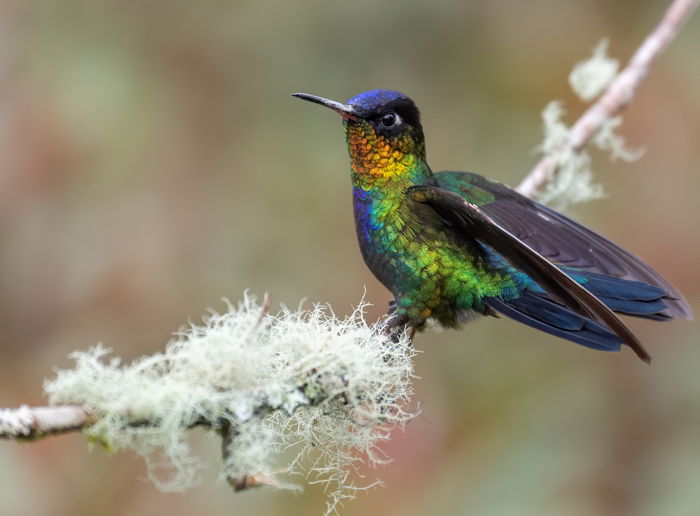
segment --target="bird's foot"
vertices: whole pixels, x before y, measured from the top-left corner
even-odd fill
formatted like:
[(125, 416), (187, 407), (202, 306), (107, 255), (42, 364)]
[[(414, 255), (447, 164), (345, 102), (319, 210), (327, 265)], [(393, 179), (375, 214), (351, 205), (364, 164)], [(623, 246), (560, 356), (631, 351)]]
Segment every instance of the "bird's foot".
[(396, 313), (396, 301), (392, 300), (389, 304), (389, 310), (387, 314), (388, 320), (385, 328), (385, 332), (394, 343), (398, 342), (402, 333), (408, 331), (409, 341), (412, 342), (418, 325), (414, 322), (410, 320), (408, 316), (404, 314), (400, 314)]

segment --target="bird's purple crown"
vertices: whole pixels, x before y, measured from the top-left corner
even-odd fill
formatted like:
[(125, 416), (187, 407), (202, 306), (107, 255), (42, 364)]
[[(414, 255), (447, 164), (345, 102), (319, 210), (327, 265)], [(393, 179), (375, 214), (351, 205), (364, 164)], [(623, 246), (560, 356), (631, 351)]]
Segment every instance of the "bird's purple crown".
[(395, 100), (404, 99), (408, 100), (408, 97), (404, 94), (393, 90), (385, 89), (375, 89), (358, 94), (347, 101), (348, 104), (358, 109), (370, 111), (386, 105)]

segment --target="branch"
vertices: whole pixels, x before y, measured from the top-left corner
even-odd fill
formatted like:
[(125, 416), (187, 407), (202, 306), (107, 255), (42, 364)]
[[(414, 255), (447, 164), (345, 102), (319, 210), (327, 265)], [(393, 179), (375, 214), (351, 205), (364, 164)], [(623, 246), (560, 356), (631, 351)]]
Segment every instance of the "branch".
[(675, 36), (697, 6), (700, 0), (675, 0), (668, 9), (660, 22), (644, 41), (630, 60), (626, 67), (609, 86), (606, 91), (578, 120), (571, 129), (567, 141), (558, 153), (550, 154), (542, 158), (515, 189), (522, 194), (532, 198), (542, 191), (558, 171), (560, 156), (572, 152), (579, 153), (606, 121), (610, 120), (631, 103), (638, 87), (647, 74), (652, 61), (661, 53)]
[(33, 407), (23, 405), (16, 409), (0, 409), (0, 439), (36, 440), (44, 437), (82, 430), (87, 426), (94, 423), (94, 418), (84, 407), (76, 405), (68, 405)]
[[(23, 405), (15, 409), (0, 408), (0, 439), (13, 439), (25, 441), (33, 441), (57, 435), (85, 430), (96, 423), (100, 416), (81, 405), (59, 405), (34, 407)], [(224, 430), (231, 427), (230, 419), (234, 417), (237, 424), (244, 424), (256, 417), (263, 417), (278, 410), (283, 410), (288, 413), (293, 413), (300, 408), (307, 406), (313, 407), (328, 400), (328, 392), (309, 389), (308, 383), (300, 386), (292, 385), (285, 391), (271, 394), (262, 389), (249, 395), (255, 402), (246, 407), (244, 412), (237, 414), (227, 414), (227, 418), (211, 419), (195, 419), (186, 428), (203, 427), (220, 429), (223, 436)], [(119, 416), (124, 427), (139, 428), (150, 427), (157, 428), (158, 422), (135, 416), (127, 411)]]

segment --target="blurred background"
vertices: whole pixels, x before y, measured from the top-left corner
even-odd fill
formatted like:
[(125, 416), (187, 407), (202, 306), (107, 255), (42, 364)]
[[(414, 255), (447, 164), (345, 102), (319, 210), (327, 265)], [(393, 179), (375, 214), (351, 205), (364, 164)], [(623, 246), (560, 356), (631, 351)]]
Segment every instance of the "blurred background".
[[(584, 109), (567, 87), (568, 71), (607, 35), (612, 55), (625, 61), (660, 18), (667, 2), (646, 0), (630, 2), (532, 0), (474, 1), (225, 1), (2, 0), (0, 10), (0, 407), (45, 403), (41, 383), (57, 367), (70, 367), (69, 352), (102, 342), (126, 360), (162, 349), (172, 332), (210, 307), (224, 309), (221, 297), (238, 300), (245, 289), (271, 293), (275, 302), (296, 306), (302, 298), (330, 303), (338, 314), (348, 314), (366, 290), (372, 320), (384, 313), (389, 296), (363, 265), (354, 236), (347, 157), (340, 122), (332, 113), (289, 97), (299, 90), (343, 100), (370, 88), (393, 88), (409, 94), (422, 110), (431, 167), (472, 170), (514, 186), (532, 166), (541, 136), (540, 111), (549, 100), (564, 99), (571, 123)], [(655, 358), (650, 368), (627, 350), (619, 354), (597, 353), (504, 320), (482, 320), (459, 332), (428, 332), (418, 337), (416, 396), (423, 412), (384, 447), (394, 462), (367, 473), (367, 483), (379, 476), (387, 485), (362, 494), (343, 509), (343, 515), (681, 515), (700, 514), (700, 326), (694, 322), (629, 322)], [(595, 169), (609, 196), (568, 212), (645, 259), (675, 283), (699, 311), (700, 125), (700, 13), (696, 13), (644, 82), (621, 130), (631, 146), (647, 148), (639, 163), (614, 163), (596, 153)], [(191, 433), (195, 449), (208, 462), (200, 485), (182, 494), (163, 494), (145, 479), (145, 464), (131, 453), (89, 452), (81, 435), (69, 435), (29, 445), (0, 442), (0, 512), (4, 515), (260, 514), (319, 515), (324, 505), (322, 488), (310, 486), (300, 495), (264, 490), (235, 494), (217, 479), (218, 445), (201, 431)]]

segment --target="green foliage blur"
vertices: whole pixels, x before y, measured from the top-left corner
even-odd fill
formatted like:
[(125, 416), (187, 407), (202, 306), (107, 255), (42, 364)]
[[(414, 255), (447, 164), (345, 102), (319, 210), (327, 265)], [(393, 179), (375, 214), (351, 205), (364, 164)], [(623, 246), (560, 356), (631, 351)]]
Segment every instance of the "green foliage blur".
[[(44, 403), (40, 382), (56, 368), (69, 366), (68, 352), (102, 342), (127, 360), (162, 348), (174, 330), (226, 297), (236, 301), (245, 289), (295, 307), (302, 298), (330, 303), (338, 314), (347, 314), (365, 291), (375, 319), (384, 313), (389, 296), (364, 267), (355, 242), (346, 152), (339, 120), (331, 113), (289, 97), (292, 92), (303, 91), (343, 100), (370, 88), (393, 88), (409, 94), (422, 110), (432, 168), (466, 169), (515, 185), (538, 159), (531, 150), (540, 142), (540, 111), (549, 100), (564, 99), (571, 123), (584, 108), (565, 82), (572, 65), (588, 56), (601, 37), (610, 37), (610, 54), (625, 61), (660, 18), (667, 2), (535, 1), (241, 1), (8, 0), (0, 8), (0, 406)], [(460, 332), (420, 334), (416, 399), (423, 412), (385, 448), (394, 461), (357, 482), (385, 481), (344, 508), (347, 515), (700, 515), (697, 485), (700, 474), (700, 327), (695, 322), (629, 322), (655, 358), (649, 368), (627, 350), (618, 355), (594, 352), (507, 321), (481, 320)], [(700, 129), (700, 14), (696, 13), (641, 87), (621, 129), (630, 144), (648, 149), (639, 163), (612, 163), (598, 154), (594, 165), (608, 198), (572, 208), (571, 214), (644, 258), (675, 283), (699, 311)], [(6, 516), (169, 514), (225, 514), (308, 515), (323, 511), (323, 489), (314, 485), (299, 496), (264, 489), (237, 494), (216, 479), (218, 448), (195, 430), (192, 443), (212, 462), (198, 487), (181, 494), (162, 494), (143, 479), (145, 466), (132, 454), (89, 453), (80, 434), (24, 446), (0, 442), (0, 513)]]

